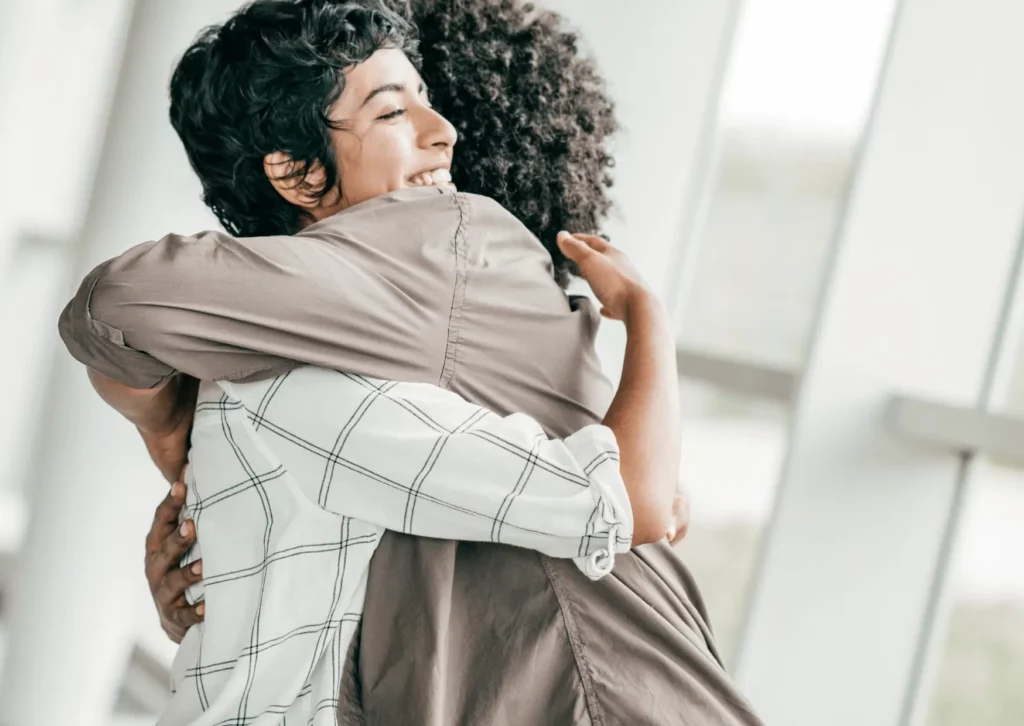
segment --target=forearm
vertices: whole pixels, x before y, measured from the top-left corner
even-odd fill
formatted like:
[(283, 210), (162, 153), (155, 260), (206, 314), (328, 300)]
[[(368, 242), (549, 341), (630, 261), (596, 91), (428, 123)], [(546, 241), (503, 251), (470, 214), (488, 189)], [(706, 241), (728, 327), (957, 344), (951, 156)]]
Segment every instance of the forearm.
[(184, 413), (180, 393), (182, 382), (181, 376), (176, 376), (151, 389), (137, 389), (119, 383), (90, 368), (88, 372), (90, 381), (98, 394), (106, 403), (120, 413), (144, 433), (159, 433), (172, 429)]
[[(632, 510), (618, 468), (618, 445), (607, 427), (588, 426), (563, 440), (548, 438), (537, 421), (522, 413), (502, 417), (431, 384), (386, 382), (323, 369), (301, 368), (279, 380), (237, 385), (222, 384), (250, 410), (260, 409), (260, 430), (268, 432), (266, 442), (278, 461), (306, 490), (309, 500), (331, 512), (409, 534), (447, 539), (496, 542), (529, 548), (556, 557), (576, 558), (597, 553), (599, 560), (612, 560), (616, 552), (627, 551), (632, 540)], [(351, 473), (322, 489), (324, 460)], [(344, 454), (333, 453), (339, 433), (344, 432)], [(373, 414), (361, 415), (368, 395), (373, 397)], [(272, 388), (275, 405), (259, 406)], [(200, 436), (209, 435), (210, 427), (200, 427)], [(589, 577), (604, 574), (587, 568)]]
[(678, 384), (673, 333), (667, 314), (653, 295), (644, 292), (637, 295), (626, 316), (627, 340), (620, 385), (603, 422), (615, 433), (620, 450), (620, 468), (634, 514), (634, 545), (663, 539), (669, 527), (678, 478), (680, 455)]

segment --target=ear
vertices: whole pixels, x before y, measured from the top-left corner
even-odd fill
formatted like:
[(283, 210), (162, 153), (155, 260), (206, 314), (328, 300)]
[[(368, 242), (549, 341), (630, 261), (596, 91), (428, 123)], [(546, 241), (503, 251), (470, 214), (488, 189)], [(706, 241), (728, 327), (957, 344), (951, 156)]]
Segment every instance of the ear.
[(290, 204), (310, 211), (320, 206), (323, 200), (320, 194), (323, 190), (326, 183), (326, 173), (321, 165), (316, 164), (302, 177), (303, 163), (294, 161), (288, 154), (278, 151), (266, 155), (264, 159), (264, 171), (275, 190)]

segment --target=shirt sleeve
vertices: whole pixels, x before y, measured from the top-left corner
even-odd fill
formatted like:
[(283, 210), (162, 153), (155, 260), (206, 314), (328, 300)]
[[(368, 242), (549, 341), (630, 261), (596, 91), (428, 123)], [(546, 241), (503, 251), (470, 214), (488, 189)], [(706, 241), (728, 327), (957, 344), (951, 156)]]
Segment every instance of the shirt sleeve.
[(135, 388), (152, 388), (179, 371), (203, 380), (241, 380), (259, 373), (274, 374), (303, 363), (404, 380), (431, 380), (440, 367), (456, 275), (447, 237), (454, 238), (460, 220), (457, 207), (449, 198), (422, 196), (412, 201), (386, 205), (379, 214), (344, 214), (322, 221), (293, 237), (234, 238), (218, 231), (191, 236), (172, 235), (134, 247), (118, 257), (100, 264), (86, 277), (60, 317), (59, 330), (66, 347), (77, 360), (116, 381)]
[(549, 439), (535, 420), (521, 413), (502, 417), (433, 385), (390, 382), (322, 369), (301, 368), (267, 385), (227, 386), (229, 394), (242, 400), (262, 437), (287, 471), (309, 471), (311, 457), (317, 462), (312, 477), (320, 488), (308, 495), (328, 511), (366, 521), (388, 529), (428, 537), (504, 543), (532, 549), (554, 557), (573, 558), (585, 574), (595, 580), (611, 571), (615, 553), (630, 550), (633, 528), (631, 507), (619, 469), (618, 447), (612, 430), (600, 425), (587, 426), (564, 440)]

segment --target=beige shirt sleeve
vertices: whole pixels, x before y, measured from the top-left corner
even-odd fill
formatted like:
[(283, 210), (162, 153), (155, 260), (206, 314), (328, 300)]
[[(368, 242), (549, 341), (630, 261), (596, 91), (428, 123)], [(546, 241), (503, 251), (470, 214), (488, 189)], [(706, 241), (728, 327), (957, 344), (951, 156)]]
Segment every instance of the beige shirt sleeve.
[(153, 387), (178, 371), (205, 380), (242, 380), (277, 373), (303, 363), (391, 379), (437, 382), (444, 363), (447, 333), (457, 301), (456, 238), (465, 233), (466, 215), (457, 195), (434, 189), (413, 189), (372, 200), (310, 226), (294, 237), (235, 238), (215, 231), (189, 237), (174, 235), (138, 246), (92, 270), (61, 315), (58, 329), (69, 351), (80, 362), (121, 383), (138, 388)]

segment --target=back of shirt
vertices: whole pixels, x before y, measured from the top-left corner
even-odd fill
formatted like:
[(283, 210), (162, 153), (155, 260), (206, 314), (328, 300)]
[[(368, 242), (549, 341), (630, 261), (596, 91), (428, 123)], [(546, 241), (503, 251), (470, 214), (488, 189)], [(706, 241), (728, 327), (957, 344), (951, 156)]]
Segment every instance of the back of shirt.
[(613, 396), (612, 386), (603, 373), (594, 346), (600, 318), (588, 297), (568, 297), (554, 280), (550, 254), (522, 224), (497, 203), (485, 197), (462, 195), (464, 235), (456, 235), (454, 295), (440, 385), (503, 415), (523, 410), (539, 421), (552, 436), (565, 437), (587, 425), (600, 422)]
[(136, 388), (151, 388), (179, 371), (203, 380), (258, 380), (306, 363), (378, 378), (438, 384), (502, 414), (527, 411), (551, 433), (563, 436), (601, 419), (611, 397), (611, 388), (601, 371), (592, 346), (599, 320), (587, 299), (569, 300), (553, 279), (551, 258), (536, 238), (512, 215), (490, 199), (435, 188), (406, 189), (357, 205), (290, 236), (237, 239), (215, 231), (193, 236), (172, 235), (136, 247), (94, 269), (61, 315), (60, 333), (70, 352), (80, 361), (117, 381)]
[[(235, 239), (217, 231), (191, 237), (174, 235), (139, 246), (93, 270), (61, 316), (60, 332), (71, 354), (119, 383), (140, 388), (152, 387), (179, 371), (204, 380), (255, 380), (307, 364), (373, 377), (439, 385), (502, 415), (521, 411), (535, 418), (550, 435), (565, 436), (602, 418), (613, 394), (593, 351), (599, 316), (587, 299), (570, 300), (554, 281), (548, 252), (513, 216), (489, 199), (435, 188), (406, 189), (356, 205), (293, 236)], [(386, 532), (371, 565), (358, 658), (347, 663), (339, 707), (339, 723), (496, 723), (512, 712), (523, 722), (572, 723), (646, 723), (759, 724), (723, 668), (697, 588), (666, 543), (650, 544), (622, 556), (611, 575), (594, 584), (568, 564), (508, 546), (440, 541)], [(622, 689), (623, 657), (634, 688)], [(536, 719), (524, 711), (525, 703), (537, 708)]]

